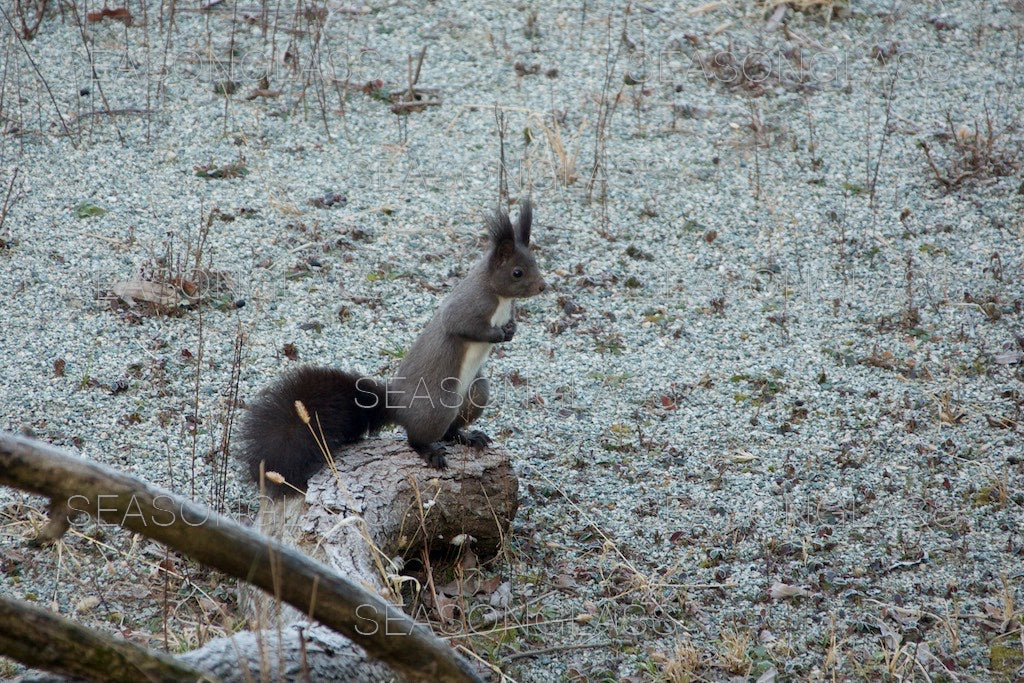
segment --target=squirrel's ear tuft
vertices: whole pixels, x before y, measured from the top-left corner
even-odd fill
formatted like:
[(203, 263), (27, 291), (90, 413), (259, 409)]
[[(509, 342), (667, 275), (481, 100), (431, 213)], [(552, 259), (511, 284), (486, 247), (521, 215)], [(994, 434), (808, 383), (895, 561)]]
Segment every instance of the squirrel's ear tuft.
[(487, 224), (492, 245), (496, 249), (506, 244), (514, 245), (516, 238), (516, 234), (507, 213), (499, 210), (487, 218)]
[(532, 218), (532, 203), (529, 199), (525, 199), (520, 203), (520, 208), (517, 226), (517, 235), (519, 243), (524, 246), (529, 246)]

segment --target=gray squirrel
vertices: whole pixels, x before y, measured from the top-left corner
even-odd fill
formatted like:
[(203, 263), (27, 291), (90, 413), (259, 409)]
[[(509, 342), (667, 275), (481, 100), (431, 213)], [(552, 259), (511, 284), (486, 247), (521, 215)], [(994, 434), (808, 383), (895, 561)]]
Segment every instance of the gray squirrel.
[(384, 382), (334, 367), (302, 366), (290, 370), (258, 396), (240, 425), (238, 457), (245, 463), (253, 480), (260, 484), (264, 472), (277, 472), (287, 483), (265, 482), (267, 492), (276, 496), (304, 489), (309, 477), (325, 465), (325, 456), (319, 442), (332, 453), (341, 444), (353, 443), (391, 423), (405, 427), (409, 445), (432, 467), (446, 469), (446, 444), (457, 443), (481, 449), (493, 441), (482, 431), (465, 429), (479, 417), (488, 400), (489, 384), (480, 371), (493, 345), (510, 341), (516, 330), (512, 300), (535, 296), (547, 287), (529, 247), (533, 207), (529, 201), (523, 201), (515, 227), (504, 210), (488, 218), (490, 247), (487, 253), (453, 289), (408, 351), (395, 376)]

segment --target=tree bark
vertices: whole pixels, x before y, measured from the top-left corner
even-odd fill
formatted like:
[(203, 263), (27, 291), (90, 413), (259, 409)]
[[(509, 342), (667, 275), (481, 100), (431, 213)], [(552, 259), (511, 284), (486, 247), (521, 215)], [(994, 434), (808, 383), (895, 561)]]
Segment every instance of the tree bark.
[(181, 656), (181, 661), (211, 673), (222, 683), (251, 683), (255, 681), (343, 681), (347, 683), (382, 683), (402, 680), (381, 661), (372, 660), (360, 649), (334, 631), (317, 624), (305, 627), (294, 624), (277, 630), (246, 631), (235, 634), (230, 638), (220, 638)]

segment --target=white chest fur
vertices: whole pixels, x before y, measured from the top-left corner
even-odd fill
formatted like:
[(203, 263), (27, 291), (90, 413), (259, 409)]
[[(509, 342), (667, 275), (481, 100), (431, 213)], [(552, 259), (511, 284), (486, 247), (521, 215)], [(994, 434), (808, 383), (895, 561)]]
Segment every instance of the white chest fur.
[(512, 299), (499, 297), (497, 308), (491, 318), (491, 324), (497, 326), (503, 326), (510, 320)]
[[(488, 357), (492, 344), (485, 342), (471, 342), (466, 344), (466, 349), (459, 372), (459, 390), (460, 396), (465, 397), (471, 383)], [(490, 320), (491, 325), (502, 326), (510, 320), (512, 299), (499, 297), (497, 307)]]

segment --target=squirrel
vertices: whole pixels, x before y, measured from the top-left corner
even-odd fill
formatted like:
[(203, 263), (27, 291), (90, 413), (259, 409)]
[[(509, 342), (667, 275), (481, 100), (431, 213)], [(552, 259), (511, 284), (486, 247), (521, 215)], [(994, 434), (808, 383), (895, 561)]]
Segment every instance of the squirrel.
[(304, 490), (309, 478), (326, 464), (324, 449), (332, 453), (339, 445), (354, 443), (392, 423), (405, 428), (409, 445), (433, 468), (446, 469), (446, 444), (455, 443), (482, 449), (493, 441), (483, 431), (465, 429), (479, 417), (488, 400), (489, 384), (480, 371), (493, 345), (511, 341), (516, 330), (512, 300), (539, 295), (547, 287), (529, 247), (533, 208), (529, 200), (522, 202), (515, 227), (506, 211), (498, 211), (487, 219), (490, 242), (489, 251), (452, 290), (406, 354), (395, 376), (384, 382), (349, 371), (320, 366), (301, 366), (289, 371), (259, 395), (241, 423), (239, 433), (241, 448), (237, 455), (247, 465), (250, 477), (260, 485), (264, 472), (277, 472), (287, 483), (264, 482), (267, 492), (274, 497)]

